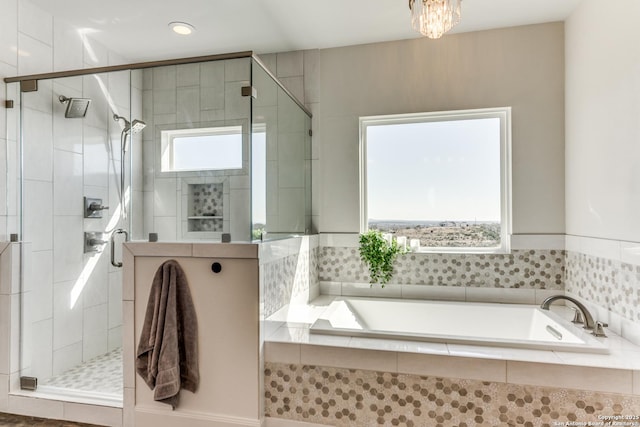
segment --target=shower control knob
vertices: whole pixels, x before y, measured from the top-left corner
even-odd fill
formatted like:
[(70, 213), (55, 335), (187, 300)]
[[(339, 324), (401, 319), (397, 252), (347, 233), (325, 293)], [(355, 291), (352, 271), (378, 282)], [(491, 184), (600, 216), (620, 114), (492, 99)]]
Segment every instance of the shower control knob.
[(91, 203), (88, 208), (91, 211), (97, 211), (109, 209), (109, 207), (108, 206), (104, 206), (98, 203)]
[(83, 205), (84, 207), (84, 218), (101, 218), (103, 214), (102, 215), (102, 211), (110, 208), (102, 204), (103, 200), (100, 198), (94, 198), (84, 197)]

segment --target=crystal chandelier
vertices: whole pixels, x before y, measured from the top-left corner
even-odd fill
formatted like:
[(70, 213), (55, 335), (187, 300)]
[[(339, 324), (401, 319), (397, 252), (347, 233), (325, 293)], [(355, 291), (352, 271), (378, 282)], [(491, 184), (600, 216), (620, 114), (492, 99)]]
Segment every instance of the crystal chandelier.
[(448, 31), (460, 21), (461, 11), (461, 0), (409, 0), (409, 6), (411, 13), (411, 22), (413, 29), (430, 38), (435, 39), (439, 38)]

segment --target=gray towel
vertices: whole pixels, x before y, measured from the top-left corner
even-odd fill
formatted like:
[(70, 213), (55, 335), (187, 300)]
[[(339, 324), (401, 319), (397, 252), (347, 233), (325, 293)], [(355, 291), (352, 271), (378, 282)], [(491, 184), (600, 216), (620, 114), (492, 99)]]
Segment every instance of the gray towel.
[(199, 383), (197, 321), (195, 310), (184, 271), (174, 259), (163, 263), (155, 273), (148, 301), (145, 318), (137, 351), (136, 370), (154, 392), (154, 399), (171, 405), (174, 410), (178, 403), (179, 392), (181, 388), (195, 392)]

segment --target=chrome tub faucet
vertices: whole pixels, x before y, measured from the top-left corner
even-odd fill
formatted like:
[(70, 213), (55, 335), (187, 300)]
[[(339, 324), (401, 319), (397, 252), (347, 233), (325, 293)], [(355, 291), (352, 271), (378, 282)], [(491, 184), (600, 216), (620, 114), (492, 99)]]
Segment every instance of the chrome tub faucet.
[(589, 311), (584, 305), (574, 298), (563, 295), (556, 295), (547, 298), (543, 301), (540, 307), (542, 309), (549, 310), (550, 305), (555, 301), (563, 299), (569, 301), (575, 305), (581, 313), (584, 320), (584, 329), (593, 330), (592, 334), (596, 336), (606, 337), (603, 327), (609, 326), (606, 323), (598, 321), (594, 321), (593, 317)]

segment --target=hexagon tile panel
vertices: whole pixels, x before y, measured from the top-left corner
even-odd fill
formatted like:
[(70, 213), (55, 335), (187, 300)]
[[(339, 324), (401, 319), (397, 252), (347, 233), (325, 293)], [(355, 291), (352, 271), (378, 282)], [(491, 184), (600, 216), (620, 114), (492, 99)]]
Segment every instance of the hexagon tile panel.
[(469, 380), (440, 378), (349, 369), (267, 363), (265, 371), (265, 416), (339, 426), (409, 426), (460, 427), (483, 426), (536, 426), (585, 425), (589, 422), (600, 422), (599, 415), (640, 415), (640, 396), (632, 396), (574, 390)]
[[(562, 290), (565, 265), (565, 250), (513, 250), (511, 254), (459, 254), (437, 253), (409, 253), (398, 256), (392, 284), (403, 284), (508, 288), (541, 289)], [(319, 280), (324, 281), (351, 282), (369, 282), (368, 271), (365, 264), (361, 261), (358, 248), (338, 247), (321, 247), (319, 265)]]

